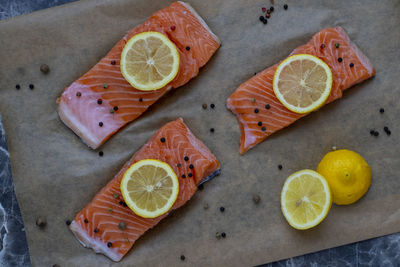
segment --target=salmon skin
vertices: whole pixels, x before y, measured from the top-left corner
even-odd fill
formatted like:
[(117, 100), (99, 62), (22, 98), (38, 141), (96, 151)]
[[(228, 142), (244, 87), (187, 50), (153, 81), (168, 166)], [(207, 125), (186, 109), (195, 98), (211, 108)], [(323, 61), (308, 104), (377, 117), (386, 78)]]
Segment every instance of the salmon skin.
[[(197, 75), (200, 67), (204, 66), (220, 46), (220, 41), (203, 20), (189, 4), (178, 1), (155, 13), (142, 24), (129, 31), (111, 50), (108, 54), (97, 63), (94, 67), (68, 87), (57, 100), (59, 115), (62, 121), (78, 135), (89, 147), (96, 149), (126, 124), (136, 119), (161, 97), (170, 90), (181, 86)], [(123, 48), (129, 39), (135, 35), (147, 31), (157, 31), (167, 36), (177, 47), (180, 57), (180, 66), (177, 76), (166, 86), (156, 91), (140, 91), (131, 86), (123, 77), (120, 70), (120, 59)]]
[[(168, 123), (158, 130), (144, 146), (134, 154), (132, 158), (126, 163), (120, 171), (94, 198), (90, 204), (80, 211), (70, 225), (70, 229), (83, 246), (91, 248), (97, 253), (102, 253), (114, 261), (120, 261), (125, 254), (129, 251), (138, 238), (168, 215), (168, 213), (155, 218), (142, 218), (129, 209), (124, 202), (120, 190), (120, 183), (124, 173), (134, 163), (143, 159), (157, 159), (169, 164), (177, 175), (179, 180), (179, 193), (176, 201), (171, 211), (180, 207), (188, 201), (195, 193), (199, 184), (212, 178), (220, 173), (220, 165), (216, 158), (204, 144), (192, 134), (181, 118)], [(123, 230), (119, 229), (119, 223), (124, 222), (127, 228)], [(165, 138), (165, 142), (161, 142), (160, 138)], [(193, 164), (193, 169), (188, 167)]]
[[(240, 153), (243, 154), (275, 132), (283, 128), (288, 126), (307, 114), (298, 114), (289, 110), (281, 104), (274, 94), (273, 87), (273, 79), (278, 63), (264, 70), (239, 86), (236, 90), (227, 100), (227, 108), (231, 110), (236, 116), (240, 126), (241, 131), (240, 148)], [(330, 67), (333, 77), (333, 83), (330, 96), (325, 104), (333, 101), (341, 97), (344, 90), (373, 76), (376, 72), (369, 60), (358, 48), (355, 44), (351, 42), (348, 36), (340, 26), (335, 28), (328, 28), (321, 31), (314, 35), (308, 43), (295, 49), (290, 55), (299, 54), (308, 54), (313, 55), (321, 59)], [(342, 58), (342, 62), (339, 62), (338, 58)], [(339, 44), (338, 49), (334, 44)], [(258, 108), (258, 113), (254, 112)]]

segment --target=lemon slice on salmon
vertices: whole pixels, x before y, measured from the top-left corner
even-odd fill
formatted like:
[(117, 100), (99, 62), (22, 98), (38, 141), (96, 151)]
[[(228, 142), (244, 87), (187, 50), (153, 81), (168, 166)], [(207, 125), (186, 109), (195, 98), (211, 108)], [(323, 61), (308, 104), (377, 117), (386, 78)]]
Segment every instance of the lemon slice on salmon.
[(317, 109), (323, 105), (329, 96), (332, 88), (332, 73), (328, 65), (320, 59), (314, 56), (306, 54), (298, 54), (289, 57), (282, 61), (277, 68), (273, 80), (273, 89), (275, 94), (278, 99), (287, 109), (300, 114), (308, 113)]
[(126, 44), (122, 52), (120, 66), (121, 72), (124, 77), (134, 88), (145, 91), (157, 90), (165, 86), (175, 78), (178, 72), (180, 60), (179, 53), (174, 43), (164, 35), (158, 32), (143, 32), (133, 36)]
[(179, 191), (179, 182), (177, 176), (171, 167), (167, 163), (153, 159), (146, 159), (137, 162), (130, 166), (128, 170), (124, 174), (120, 186), (121, 192), (127, 206), (136, 214), (141, 217), (148, 218), (154, 218), (166, 213), (171, 209), (177, 198)]
[(297, 172), (289, 176), (285, 182), (281, 194), (281, 208), (284, 216), (290, 225), (296, 229), (303, 230), (311, 228), (319, 224), (327, 215), (331, 207), (332, 201), (330, 189), (328, 183), (323, 176), (312, 170), (305, 169)]

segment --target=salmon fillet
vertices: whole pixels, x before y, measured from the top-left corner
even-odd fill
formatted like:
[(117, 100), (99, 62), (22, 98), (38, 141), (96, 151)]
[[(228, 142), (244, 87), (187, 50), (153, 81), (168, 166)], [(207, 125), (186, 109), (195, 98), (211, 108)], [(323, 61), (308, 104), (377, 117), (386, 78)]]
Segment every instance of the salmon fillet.
[[(58, 100), (58, 112), (61, 120), (79, 136), (89, 147), (96, 149), (121, 128), (137, 118), (168, 91), (183, 85), (198, 74), (199, 68), (205, 65), (220, 46), (220, 42), (218, 38), (210, 29), (203, 20), (189, 4), (182, 2), (174, 2), (169, 6), (155, 13), (142, 24), (129, 31), (111, 50), (107, 55), (90, 70), (80, 78), (67, 87)], [(135, 35), (147, 31), (157, 31), (167, 36), (177, 47), (180, 57), (180, 66), (177, 76), (165, 87), (155, 91), (140, 91), (131, 86), (124, 78), (121, 73), (119, 64), (122, 51), (128, 40)]]
[[(158, 130), (144, 146), (138, 151), (133, 156), (123, 167), (120, 171), (94, 198), (90, 204), (80, 211), (70, 225), (70, 229), (83, 246), (91, 248), (97, 253), (101, 253), (116, 261), (120, 261), (125, 254), (129, 251), (138, 238), (168, 215), (166, 214), (152, 219), (139, 217), (125, 205), (120, 190), (120, 183), (124, 173), (133, 163), (143, 159), (157, 159), (169, 164), (177, 175), (179, 180), (179, 193), (172, 210), (179, 208), (193, 196), (197, 189), (197, 185), (212, 178), (220, 173), (220, 165), (216, 158), (204, 144), (192, 134), (181, 118), (168, 123)], [(120, 221), (126, 224), (126, 230), (119, 229)], [(195, 167), (192, 169), (188, 168), (191, 163)], [(165, 142), (160, 141), (161, 137), (165, 137)]]
[[(275, 132), (283, 128), (288, 126), (307, 114), (298, 114), (291, 111), (284, 107), (276, 97), (274, 93), (272, 84), (275, 71), (279, 63), (259, 73), (239, 86), (236, 90), (227, 100), (227, 108), (231, 110), (237, 117), (241, 130), (240, 149), (240, 153), (243, 154)], [(321, 31), (314, 35), (308, 43), (295, 49), (290, 55), (299, 54), (308, 54), (313, 55), (321, 59), (330, 67), (333, 77), (333, 83), (330, 96), (325, 104), (333, 101), (341, 97), (344, 90), (373, 76), (376, 72), (369, 60), (350, 40), (348, 36), (340, 26), (335, 28), (328, 28)], [(334, 47), (337, 42), (339, 44), (339, 48)], [(339, 57), (342, 58), (342, 62), (337, 61)]]

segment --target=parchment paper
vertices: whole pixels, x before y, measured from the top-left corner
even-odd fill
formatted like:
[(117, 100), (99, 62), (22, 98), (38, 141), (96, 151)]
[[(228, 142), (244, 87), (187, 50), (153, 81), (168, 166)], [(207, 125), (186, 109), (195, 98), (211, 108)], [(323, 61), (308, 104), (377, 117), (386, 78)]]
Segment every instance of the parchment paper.
[[(123, 35), (127, 30), (140, 23), (157, 10), (168, 5), (171, 1), (117, 0), (87, 0), (0, 22), (0, 107), (9, 143), (15, 185), (25, 224), (33, 266), (50, 266), (55, 263), (65, 266), (192, 266), (246, 266), (259, 264), (399, 231), (400, 227), (400, 173), (399, 142), (400, 52), (400, 6), (398, 1), (288, 1), (289, 11), (283, 11), (283, 1), (276, 0), (274, 12), (267, 26), (258, 21), (262, 6), (269, 6), (266, 1), (232, 0), (189, 1), (224, 43), (211, 60), (189, 84), (170, 93), (101, 147), (104, 152), (103, 158), (84, 145), (58, 118), (55, 101), (64, 88), (91, 68)], [(65, 224), (66, 219), (72, 219), (115, 174), (129, 157), (162, 125), (181, 115), (192, 131), (215, 153), (222, 166), (222, 175), (207, 183), (203, 191), (199, 191), (191, 201), (141, 238), (122, 262), (117, 264), (82, 247), (75, 239)], [(348, 90), (343, 98), (272, 136), (243, 156), (239, 156), (239, 127), (234, 116), (225, 107), (225, 101), (238, 85), (259, 71), (286, 57), (293, 49), (309, 40), (313, 34), (324, 28), (341, 25), (352, 39), (371, 60), (377, 71), (376, 77)], [(355, 204), (347, 207), (333, 206), (326, 220), (316, 228), (308, 231), (296, 231), (287, 224), (280, 210), (280, 191), (286, 177), (293, 172), (305, 168), (315, 168), (323, 156), (333, 146), (355, 150), (363, 155), (372, 168), (372, 185), (367, 195)], [(35, 225), (36, 216), (45, 216), (49, 224), (42, 230)], [(39, 72), (40, 63), (47, 63), (52, 69), (47, 76)], [(215, 103), (216, 109), (202, 110), (202, 103)], [(256, 206), (251, 200), (253, 194), (260, 194), (261, 202)], [(224, 230), (228, 236), (218, 241), (214, 234)], [(369, 135), (370, 128), (380, 130), (380, 136), (376, 138)], [(388, 125), (393, 135), (387, 137), (381, 128)], [(204, 202), (209, 204), (209, 210), (202, 209)], [(187, 256), (185, 262), (180, 261), (180, 254)], [(28, 88), (29, 82), (35, 85), (34, 91)], [(226, 208), (224, 214), (219, 211), (220, 205)], [(21, 84), (21, 90), (15, 90), (15, 84)], [(380, 106), (386, 109), (384, 114), (379, 113)], [(277, 164), (283, 164), (283, 169), (279, 172)], [(215, 127), (215, 134), (208, 130)]]

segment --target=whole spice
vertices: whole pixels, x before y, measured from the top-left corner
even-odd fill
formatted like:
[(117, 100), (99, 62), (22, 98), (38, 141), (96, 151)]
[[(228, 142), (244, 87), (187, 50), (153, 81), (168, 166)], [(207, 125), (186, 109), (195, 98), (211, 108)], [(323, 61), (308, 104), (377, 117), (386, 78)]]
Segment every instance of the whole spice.
[(126, 224), (124, 222), (120, 222), (118, 225), (119, 229), (121, 230), (125, 230), (126, 228)]
[(259, 19), (261, 22), (264, 22), (265, 19), (264, 16), (260, 16)]
[(116, 61), (115, 60), (111, 60), (110, 64), (111, 62), (111, 65), (115, 65), (116, 63)]
[(185, 260), (185, 256), (183, 255), (181, 255), (180, 258), (183, 262)]
[(215, 129), (214, 128), (210, 128), (210, 132), (214, 133)]
[(266, 127), (264, 125), (261, 129), (262, 131), (266, 131)]
[(184, 158), (185, 161), (188, 161), (189, 159), (188, 155), (187, 157), (186, 155)]
[(176, 26), (173, 25), (169, 28), (173, 31), (176, 29)]
[(199, 189), (200, 191), (204, 189), (204, 185), (202, 184), (201, 184), (196, 187), (198, 187), (198, 191)]
[(202, 108), (205, 109), (207, 109), (207, 104), (203, 103), (205, 104), (202, 104)]
[(287, 10), (288, 9), (288, 5), (286, 4), (284, 4), (283, 8), (284, 6), (284, 10)]
[(370, 135), (373, 136), (375, 132), (374, 130), (370, 130)]
[(322, 49), (326, 48), (325, 47), (325, 44), (321, 44), (320, 47)]
[(189, 51), (190, 49), (190, 47), (188, 46), (186, 46), (186, 50)]
[(163, 136), (160, 140), (163, 144), (166, 140)]
[(183, 179), (187, 177), (186, 176), (185, 174), (181, 174), (183, 175), (181, 176)]
[(99, 122), (99, 126), (102, 127), (103, 126), (103, 122)]
[(251, 102), (254, 103), (256, 102), (255, 98), (251, 98)]
[(94, 233), (98, 233), (99, 231), (99, 229), (95, 228), (94, 231)]
[(77, 92), (76, 95), (77, 97), (81, 97), (81, 92)]
[(270, 18), (270, 14), (266, 14), (265, 16), (268, 20)]
[(267, 14), (270, 14), (271, 12), (271, 10), (269, 8), (267, 11)]
[(270, 109), (270, 105), (268, 104), (266, 104), (265, 107), (267, 110)]
[(260, 126), (262, 126), (262, 122), (260, 120), (257, 125)]
[(338, 149), (337, 148), (336, 146), (332, 146), (332, 148), (330, 148), (334, 151)]
[(262, 7), (262, 12), (266, 13), (264, 12), (266, 12), (266, 8), (264, 7)]
[(269, 10), (272, 12), (274, 11), (274, 7), (272, 5)]
[(217, 232), (215, 236), (216, 236), (217, 239), (220, 239), (221, 237), (221, 233)]
[(226, 233), (224, 232), (221, 233), (222, 238), (225, 238), (226, 237)]
[(41, 228), (45, 227), (47, 223), (46, 219), (45, 218), (40, 216), (41, 217), (38, 217), (36, 221), (36, 225)]
[(342, 62), (343, 60), (340, 56), (338, 59), (338, 62)]
[(21, 88), (19, 84), (18, 84), (15, 86), (18, 91), (20, 88)]
[(108, 211), (109, 212), (111, 213), (113, 210), (112, 208), (109, 208)]
[(335, 43), (335, 47), (338, 48), (339, 48), (340, 44), (339, 43)]
[(29, 87), (32, 91), (34, 89), (34, 85), (33, 84), (29, 84)]
[(193, 169), (194, 167), (191, 163), (189, 166), (190, 169)]
[(113, 109), (112, 108), (108, 111), (112, 114), (114, 114), (115, 113)]
[(102, 99), (98, 99), (97, 102), (100, 106), (102, 103)]
[(104, 152), (103, 151), (99, 151), (99, 155), (101, 158), (104, 154)]
[(283, 167), (280, 163), (278, 166), (279, 171), (280, 169), (281, 171)]
[(222, 205), (220, 208), (220, 212), (224, 212), (225, 210), (225, 209)]
[(384, 108), (380, 108), (379, 112), (382, 113), (386, 112), (385, 111)]
[(110, 242), (109, 242), (107, 243), (107, 247), (110, 247), (108, 248), (112, 247), (112, 243)]
[(192, 173), (188, 173), (188, 177), (193, 177), (193, 174)]
[(379, 136), (379, 132), (377, 131), (375, 131), (374, 134), (375, 137), (378, 137)]
[(254, 108), (254, 113), (259, 113), (259, 109), (257, 107), (255, 110)]
[(118, 106), (114, 106), (113, 109), (114, 111), (118, 111), (119, 107), (118, 109)]
[(70, 220), (66, 220), (66, 224), (68, 227), (71, 223), (71, 221)]
[(103, 88), (106, 88), (104, 89), (108, 88), (108, 84), (107, 83), (103, 83)]
[(114, 200), (115, 199), (119, 198), (120, 195), (115, 193), (113, 195)]
[(139, 98), (139, 102), (143, 102), (143, 99), (141, 98)]
[(213, 104), (210, 104), (210, 106), (213, 110), (215, 108), (215, 104), (211, 103)]
[(179, 164), (178, 162), (177, 167), (181, 167), (182, 166), (180, 162)]
[(353, 68), (351, 67), (354, 67), (354, 63), (350, 63), (349, 66), (349, 67)]
[(87, 223), (89, 222), (88, 219), (84, 219), (84, 223), (88, 224)]
[(45, 74), (47, 74), (50, 70), (49, 66), (46, 64), (42, 64), (40, 67), (40, 71)]
[(253, 198), (252, 199), (255, 204), (258, 204), (260, 201), (260, 196), (258, 195), (253, 195)]

